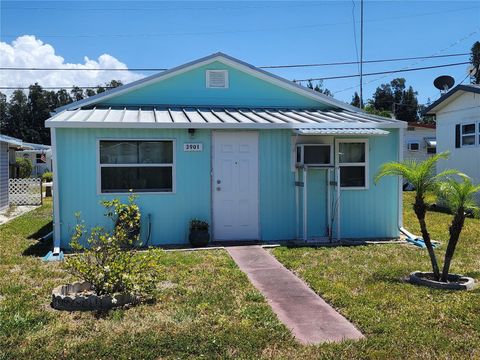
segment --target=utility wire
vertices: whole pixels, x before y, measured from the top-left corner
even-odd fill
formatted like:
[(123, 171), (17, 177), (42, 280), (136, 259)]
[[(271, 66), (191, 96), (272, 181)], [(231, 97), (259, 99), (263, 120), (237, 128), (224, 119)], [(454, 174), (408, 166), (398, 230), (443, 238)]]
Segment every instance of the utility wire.
[[(82, 68), (79, 69), (75, 68), (37, 67), (0, 67), (0, 70), (5, 71), (121, 71), (162, 71), (169, 70), (166, 68), (156, 68), (152, 67), (142, 68)], [(297, 64), (285, 65), (271, 65), (259, 66), (258, 68), (266, 69), (289, 68), (316, 67), (350, 65), (360, 64), (360, 61), (356, 61), (337, 62), (325, 63)], [(407, 57), (399, 58), (379, 59), (362, 61), (365, 63), (373, 63), (392, 62), (413, 60), (422, 59), (429, 59), (453, 57), (466, 56), (470, 55), (470, 53), (455, 53), (451, 54), (428, 56)]]
[[(446, 47), (441, 49), (432, 55), (433, 57), (440, 56), (439, 54), (459, 44), (472, 36), (480, 31), (480, 27), (475, 30), (471, 32), (459, 39), (452, 43)], [(335, 94), (354, 89), (358, 87), (360, 85), (355, 85), (357, 86), (352, 86), (333, 92), (333, 94)], [(366, 84), (374, 83), (375, 82), (383, 79), (387, 77), (390, 73), (387, 73), (387, 75), (382, 76), (378, 78), (366, 82)], [(420, 59), (417, 61), (404, 68), (404, 70), (408, 70), (410, 67), (418, 64), (425, 61), (426, 60)]]
[[(403, 72), (417, 71), (430, 69), (463, 65), (471, 63), (469, 62), (457, 62), (459, 63), (454, 63), (422, 67), (405, 69), (399, 69), (379, 72), (367, 73), (363, 74), (363, 76), (369, 76), (383, 74), (389, 74)], [(328, 77), (311, 78), (307, 79), (293, 80), (295, 82), (304, 82), (318, 80), (331, 80), (336, 79), (351, 78), (361, 76), (358, 74), (353, 74), (349, 75), (344, 75)], [(54, 87), (43, 87), (43, 89), (71, 89), (75, 88), (86, 89), (95, 89), (100, 87), (107, 88), (111, 88), (107, 86), (70, 86), (66, 87), (62, 86)], [(29, 87), (18, 87), (4, 86), (0, 88), (1, 89), (9, 90), (16, 89), (29, 89)]]
[[(384, 74), (391, 74), (395, 73), (415, 71), (446, 67), (457, 66), (461, 65), (470, 64), (470, 62), (459, 62), (457, 63), (445, 64), (413, 68), (401, 69), (386, 71), (368, 73), (364, 73), (363, 76), (368, 76)], [(326, 77), (313, 78), (301, 79), (296, 79), (295, 82), (303, 82), (321, 80), (329, 80), (338, 79), (351, 78), (361, 76), (358, 74), (354, 74), (350, 75), (345, 75)]]

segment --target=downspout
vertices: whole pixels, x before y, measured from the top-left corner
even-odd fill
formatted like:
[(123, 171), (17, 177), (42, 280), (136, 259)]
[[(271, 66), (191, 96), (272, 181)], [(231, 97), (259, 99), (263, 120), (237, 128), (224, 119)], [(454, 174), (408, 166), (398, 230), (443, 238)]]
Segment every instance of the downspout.
[(303, 239), (306, 243), (307, 239), (307, 215), (308, 210), (307, 205), (307, 167), (305, 164), (303, 167), (303, 181), (304, 185), (303, 190)]
[(340, 208), (340, 194), (341, 196), (340, 189), (340, 168), (337, 163), (336, 166), (336, 194), (337, 192), (336, 207), (337, 227), (337, 241), (339, 242), (341, 238)]
[(58, 178), (59, 174), (58, 172), (57, 157), (56, 134), (56, 128), (52, 127), (51, 130), (52, 159), (54, 176), (53, 177), (53, 206), (54, 210), (53, 229), (53, 245), (53, 255), (57, 255), (60, 254), (60, 238), (61, 234), (60, 223), (59, 198), (59, 184)]

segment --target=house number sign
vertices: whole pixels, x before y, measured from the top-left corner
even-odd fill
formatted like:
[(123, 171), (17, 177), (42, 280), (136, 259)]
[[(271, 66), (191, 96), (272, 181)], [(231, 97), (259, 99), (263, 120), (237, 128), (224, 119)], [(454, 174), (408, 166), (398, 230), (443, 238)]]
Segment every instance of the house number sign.
[(198, 152), (203, 151), (203, 144), (201, 143), (184, 143), (184, 151), (189, 152)]

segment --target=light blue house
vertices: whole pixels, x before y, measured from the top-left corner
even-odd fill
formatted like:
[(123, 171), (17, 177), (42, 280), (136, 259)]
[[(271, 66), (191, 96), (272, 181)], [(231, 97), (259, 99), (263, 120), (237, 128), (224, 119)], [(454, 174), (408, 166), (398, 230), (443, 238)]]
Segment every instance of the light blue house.
[(74, 214), (79, 211), (88, 226), (105, 225), (100, 200), (126, 196), (130, 188), (139, 195), (137, 200), (142, 212), (142, 238), (151, 245), (188, 244), (188, 223), (191, 218), (204, 219), (211, 225), (212, 240), (225, 241), (255, 240), (270, 242), (293, 240), (384, 239), (398, 238), (401, 222), (401, 184), (394, 177), (374, 185), (373, 178), (381, 163), (401, 159), (403, 122), (366, 114), (356, 108), (259, 69), (222, 53), (218, 53), (63, 107), (45, 123), (51, 130), (52, 137), (54, 178), (54, 237), (56, 249), (67, 248), (76, 222)]

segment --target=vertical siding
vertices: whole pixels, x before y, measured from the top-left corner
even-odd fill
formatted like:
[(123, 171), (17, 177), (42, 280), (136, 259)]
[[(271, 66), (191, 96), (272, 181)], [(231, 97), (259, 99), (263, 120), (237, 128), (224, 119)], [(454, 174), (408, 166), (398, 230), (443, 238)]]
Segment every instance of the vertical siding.
[(398, 160), (399, 137), (399, 133), (398, 129), (387, 129), (391, 133), (387, 136), (373, 136), (369, 137), (369, 189), (365, 190), (341, 190), (341, 234), (342, 238), (392, 238), (398, 236), (398, 179), (393, 177), (385, 177), (378, 184), (374, 184), (373, 180), (381, 165), (386, 162)]
[[(112, 198), (116, 195), (97, 195), (97, 175), (96, 140), (100, 138), (137, 139), (176, 139), (176, 194), (140, 194), (137, 201), (141, 208), (143, 216), (142, 239), (146, 238), (147, 214), (151, 214), (152, 224), (151, 245), (187, 243), (188, 221), (194, 217), (205, 219), (211, 224), (211, 185), (210, 181), (211, 159), (211, 132), (207, 130), (197, 130), (194, 140), (190, 138), (186, 129), (174, 130), (108, 129), (57, 129), (57, 137), (62, 247), (67, 247), (75, 224), (75, 213), (79, 211), (89, 227), (97, 225), (106, 225), (100, 200)], [(342, 190), (341, 195), (341, 216), (342, 238), (389, 238), (398, 236), (397, 222), (398, 218), (398, 179), (386, 178), (376, 185), (372, 181), (381, 164), (398, 158), (398, 130), (390, 130), (390, 136), (369, 137), (369, 190)], [(259, 132), (259, 216), (261, 239), (265, 241), (286, 240), (296, 238), (296, 217), (294, 175), (291, 165), (292, 132), (288, 130), (264, 130)], [(326, 171), (310, 169), (308, 177), (308, 237), (326, 236)], [(203, 152), (183, 152), (183, 142), (203, 142)]]
[(288, 130), (266, 130), (260, 132), (259, 148), (260, 186), (260, 216), (261, 236), (263, 241), (294, 239), (296, 232), (295, 194), (294, 181), (294, 174), (291, 170), (291, 142), (292, 132)]
[[(181, 105), (190, 106), (195, 105), (218, 106), (238, 106), (253, 107), (257, 106), (288, 107), (306, 107), (327, 108), (321, 101), (300, 95), (217, 61), (158, 82), (105, 100), (103, 105), (141, 105), (146, 104)], [(227, 89), (206, 88), (206, 73), (208, 69), (223, 70), (229, 70), (229, 85)]]
[(4, 142), (0, 142), (0, 209), (7, 207), (9, 202), (8, 197), (8, 192), (9, 184), (8, 186), (9, 170), (8, 145), (8, 144)]
[[(191, 139), (186, 129), (176, 130), (142, 130), (120, 129), (57, 129), (57, 151), (58, 157), (61, 229), (61, 247), (68, 247), (75, 223), (75, 213), (79, 212), (89, 227), (99, 225), (108, 225), (103, 215), (104, 209), (98, 202), (103, 199), (112, 199), (117, 195), (97, 195), (96, 178), (97, 171), (96, 140), (100, 138), (139, 139), (176, 139), (176, 194), (139, 194), (138, 203), (143, 214), (142, 229), (142, 239), (146, 241), (147, 229), (147, 215), (151, 214), (152, 226), (150, 244), (178, 244), (187, 242), (189, 220), (194, 217), (204, 219), (211, 223), (210, 198), (210, 130), (196, 130), (195, 139)], [(202, 142), (203, 152), (183, 152), (183, 142)], [(124, 201), (127, 196), (120, 196)]]

